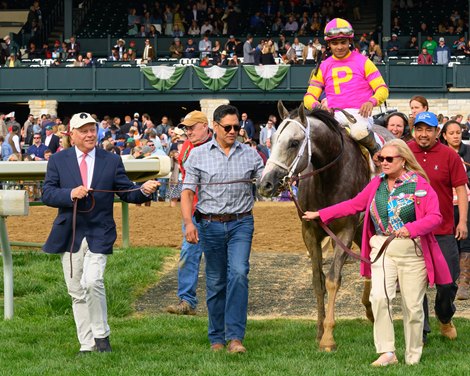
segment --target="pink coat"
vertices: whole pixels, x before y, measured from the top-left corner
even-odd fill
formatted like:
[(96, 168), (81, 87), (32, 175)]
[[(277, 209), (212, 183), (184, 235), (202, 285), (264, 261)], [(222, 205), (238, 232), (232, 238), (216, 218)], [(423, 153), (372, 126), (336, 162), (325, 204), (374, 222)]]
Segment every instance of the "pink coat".
[[(437, 195), (429, 183), (419, 175), (417, 183), (416, 191), (423, 191), (427, 194), (423, 197), (416, 197), (415, 202), (416, 221), (404, 224), (412, 238), (420, 237), (422, 249), (428, 276), (428, 280), (431, 286), (435, 283), (440, 284), (447, 284), (452, 282), (452, 280), (447, 263), (437, 242), (432, 232), (435, 228), (439, 226), (442, 220), (442, 216), (439, 210), (439, 205)], [(365, 211), (365, 217), (362, 238), (361, 254), (365, 258), (370, 259), (371, 248), (369, 242), (370, 238), (375, 234), (375, 229), (371, 218), (369, 209), (372, 201), (380, 184), (381, 180), (380, 176), (377, 176), (354, 198), (320, 210), (320, 218), (327, 224), (333, 220), (350, 215)], [(361, 275), (368, 277), (372, 274), (370, 265), (361, 261)]]

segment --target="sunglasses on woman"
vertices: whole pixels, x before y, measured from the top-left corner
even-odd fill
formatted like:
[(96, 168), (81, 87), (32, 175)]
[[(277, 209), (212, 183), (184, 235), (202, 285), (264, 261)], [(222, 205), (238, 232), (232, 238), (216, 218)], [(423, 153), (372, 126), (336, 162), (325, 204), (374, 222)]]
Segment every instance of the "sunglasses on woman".
[(381, 163), (385, 161), (389, 163), (392, 163), (395, 157), (396, 158), (401, 158), (401, 156), (386, 156), (386, 157), (378, 155), (380, 156), (377, 157), (379, 162), (381, 162)]

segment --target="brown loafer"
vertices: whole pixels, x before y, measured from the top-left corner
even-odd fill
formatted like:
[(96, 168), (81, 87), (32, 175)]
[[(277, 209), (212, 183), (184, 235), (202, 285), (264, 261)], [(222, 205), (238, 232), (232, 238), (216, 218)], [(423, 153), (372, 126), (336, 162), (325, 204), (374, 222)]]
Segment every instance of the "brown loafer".
[(217, 352), (222, 350), (226, 347), (225, 346), (223, 343), (215, 343), (210, 346), (212, 347), (210, 347), (212, 351)]
[(227, 352), (230, 353), (246, 353), (246, 348), (245, 348), (240, 340), (231, 340), (227, 348)]

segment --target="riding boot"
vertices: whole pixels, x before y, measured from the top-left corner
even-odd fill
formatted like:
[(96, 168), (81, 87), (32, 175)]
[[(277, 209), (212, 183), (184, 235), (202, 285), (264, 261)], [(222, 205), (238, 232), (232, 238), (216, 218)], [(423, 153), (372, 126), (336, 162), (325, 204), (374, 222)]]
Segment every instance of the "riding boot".
[(373, 158), (375, 154), (379, 152), (381, 148), (379, 144), (376, 142), (375, 137), (373, 132), (369, 131), (367, 136), (357, 141), (359, 143), (363, 146), (369, 151), (371, 158)]
[(457, 300), (466, 300), (470, 299), (470, 252), (462, 252), (460, 255), (460, 280), (458, 286), (457, 297), (456, 295)]

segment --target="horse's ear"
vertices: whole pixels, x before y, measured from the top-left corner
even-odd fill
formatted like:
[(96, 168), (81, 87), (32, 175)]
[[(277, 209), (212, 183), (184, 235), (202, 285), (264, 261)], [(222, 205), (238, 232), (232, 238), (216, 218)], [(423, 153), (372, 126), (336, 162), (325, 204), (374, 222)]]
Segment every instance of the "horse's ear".
[(283, 103), (280, 99), (277, 106), (280, 117), (283, 119), (287, 118), (289, 116), (289, 112), (288, 111), (283, 104)]
[(305, 108), (303, 104), (304, 103), (301, 103), (298, 110), (299, 117), (301, 121), (302, 124), (305, 124), (306, 122)]

